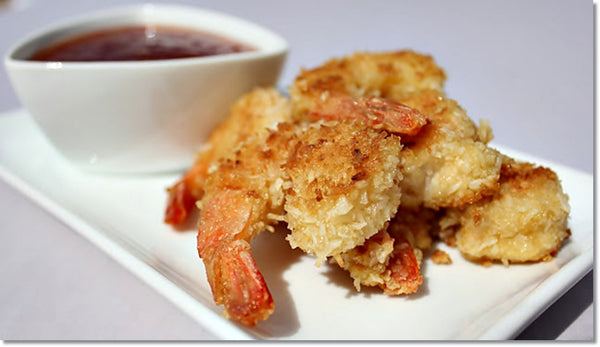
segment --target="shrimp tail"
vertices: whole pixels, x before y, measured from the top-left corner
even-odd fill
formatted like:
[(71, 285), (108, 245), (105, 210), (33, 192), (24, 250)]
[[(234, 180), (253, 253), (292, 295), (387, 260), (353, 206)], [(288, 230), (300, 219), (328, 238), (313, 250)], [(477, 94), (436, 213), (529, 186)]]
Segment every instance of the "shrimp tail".
[(214, 154), (212, 150), (206, 150), (200, 153), (194, 165), (182, 176), (180, 180), (171, 187), (167, 189), (168, 193), (167, 207), (165, 208), (164, 222), (171, 225), (176, 226), (181, 224), (187, 220), (197, 201), (201, 199), (204, 193), (204, 182), (208, 174), (208, 169), (212, 161)]
[(387, 283), (390, 288), (386, 289), (394, 294), (408, 294), (416, 292), (418, 288), (422, 283), (422, 277), (417, 259), (413, 248), (407, 239), (400, 237), (395, 239), (394, 254), (389, 261), (389, 268), (391, 272), (391, 283)]
[(237, 240), (223, 248), (212, 248), (204, 253), (203, 259), (205, 264), (208, 280), (210, 284), (215, 303), (219, 305), (224, 305), (224, 316), (235, 321), (238, 321), (249, 326), (253, 326), (258, 322), (269, 317), (274, 310), (274, 302), (263, 277), (251, 255), (250, 246), (245, 240)]
[(194, 207), (196, 199), (191, 192), (188, 182), (183, 179), (168, 189), (168, 196), (167, 207), (165, 211), (164, 222), (176, 226), (186, 221), (191, 211)]
[(394, 133), (408, 135), (416, 135), (423, 126), (427, 124), (428, 119), (418, 111), (409, 107), (391, 100), (378, 98), (360, 98), (356, 101), (360, 109), (364, 110), (363, 118), (369, 120), (374, 128), (382, 127), (384, 129)]
[(198, 252), (205, 265), (207, 277), (212, 291), (214, 300), (217, 305), (224, 305), (224, 316), (228, 318), (253, 327), (258, 321), (264, 320), (270, 316), (274, 310), (274, 303), (272, 297), (252, 255), (249, 241), (243, 238), (252, 213), (252, 205), (247, 203), (239, 192), (228, 190), (220, 192), (207, 203), (201, 211), (200, 223), (198, 237)]
[(416, 135), (420, 130), (424, 126), (429, 122), (428, 118), (416, 110), (407, 106), (389, 99), (370, 97), (364, 97), (354, 98), (344, 95), (335, 94), (329, 96), (323, 100), (314, 108), (308, 111), (308, 119), (313, 120), (340, 120), (343, 118), (354, 118), (363, 120), (371, 127), (377, 129), (383, 129), (396, 134), (409, 135)]

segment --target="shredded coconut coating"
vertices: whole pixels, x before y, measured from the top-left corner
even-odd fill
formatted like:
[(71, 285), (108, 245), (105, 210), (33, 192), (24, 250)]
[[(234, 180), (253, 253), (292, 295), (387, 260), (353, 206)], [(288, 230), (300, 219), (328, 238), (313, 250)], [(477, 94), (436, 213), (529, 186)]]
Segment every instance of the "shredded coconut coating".
[(341, 123), (337, 128), (322, 126), (318, 131), (302, 138), (292, 150), (285, 168), (293, 187), (288, 192), (285, 206), (286, 214), (285, 219), (291, 232), (287, 238), (293, 248), (298, 247), (308, 253), (316, 255), (318, 265), (330, 256), (336, 256), (345, 251), (363, 243), (366, 239), (375, 234), (393, 217), (400, 203), (401, 193), (399, 185), (402, 178), (399, 167), (401, 146), (399, 138), (385, 132), (359, 126), (355, 123)]
[(567, 196), (562, 190), (559, 179), (552, 170), (529, 163), (518, 162), (505, 157), (500, 182), (500, 188), (494, 195), (460, 209), (450, 210), (442, 225), (449, 230), (454, 229), (457, 247), (467, 258), (480, 261), (500, 261), (505, 264), (548, 260), (552, 258), (563, 242), (570, 234), (567, 224), (570, 210)]
[(421, 206), (436, 209), (444, 207), (455, 207), (474, 202), (494, 192), (498, 187), (501, 163), (501, 156), (499, 152), (487, 146), (487, 143), (492, 137), (488, 122), (482, 121), (479, 129), (459, 105), (453, 100), (445, 98), (442, 94), (436, 91), (425, 91), (409, 98), (400, 101), (420, 111), (431, 118), (431, 123), (423, 128), (421, 132), (414, 137), (405, 141), (406, 146), (403, 152), (403, 171), (405, 178), (403, 185), (403, 206), (415, 208)]

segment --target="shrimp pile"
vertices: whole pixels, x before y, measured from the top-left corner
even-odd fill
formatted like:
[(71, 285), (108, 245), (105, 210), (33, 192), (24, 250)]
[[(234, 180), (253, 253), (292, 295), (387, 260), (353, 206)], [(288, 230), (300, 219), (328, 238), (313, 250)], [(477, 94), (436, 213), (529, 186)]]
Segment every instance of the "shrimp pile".
[(301, 117), (319, 106), (315, 106), (332, 95), (350, 95), (354, 97), (380, 97), (394, 100), (421, 112), (431, 120), (431, 124), (423, 129), (417, 137), (407, 138), (410, 145), (403, 151), (404, 173), (402, 205), (416, 208), (422, 206), (435, 209), (443, 207), (460, 206), (466, 203), (473, 202), (496, 189), (500, 171), (501, 157), (499, 153), (485, 145), (492, 139), (491, 130), (485, 122), (478, 128), (455, 101), (445, 98), (442, 89), (446, 74), (434, 62), (432, 58), (407, 51), (393, 53), (359, 53), (340, 59), (334, 59), (315, 69), (304, 71), (298, 76), (290, 90), (296, 117)]
[(457, 102), (446, 97), (443, 87), (447, 75), (431, 57), (410, 51), (379, 53), (358, 53), (331, 60), (319, 67), (301, 71), (289, 89), (289, 99), (273, 88), (258, 88), (241, 97), (232, 107), (229, 117), (213, 131), (193, 166), (169, 189), (165, 223), (179, 225), (186, 221), (195, 207), (200, 209), (197, 245), (216, 304), (224, 306), (224, 316), (250, 326), (270, 317), (275, 303), (252, 256), (251, 239), (264, 230), (274, 232), (276, 223), (287, 226), (289, 244), (315, 257), (317, 267), (328, 260), (348, 272), (357, 290), (364, 286), (378, 286), (387, 295), (415, 294), (423, 282), (420, 263), (430, 254), (434, 263), (447, 264), (452, 262), (448, 255), (432, 248), (437, 239), (456, 247), (467, 259), (485, 264), (498, 261), (505, 264), (551, 260), (570, 233), (568, 227), (569, 203), (553, 170), (511, 159), (488, 145), (493, 137), (489, 122), (481, 120), (477, 126)]

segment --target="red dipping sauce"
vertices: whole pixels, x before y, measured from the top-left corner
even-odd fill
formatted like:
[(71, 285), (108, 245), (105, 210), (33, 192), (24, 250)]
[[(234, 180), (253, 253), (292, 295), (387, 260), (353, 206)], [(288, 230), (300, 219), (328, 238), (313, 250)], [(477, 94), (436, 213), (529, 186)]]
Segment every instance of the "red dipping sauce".
[(173, 59), (208, 56), (253, 51), (255, 48), (220, 36), (187, 28), (164, 26), (140, 26), (127, 26), (104, 29), (83, 34), (53, 44), (38, 51), (28, 60), (39, 61), (79, 62), (102, 61), (135, 61)]

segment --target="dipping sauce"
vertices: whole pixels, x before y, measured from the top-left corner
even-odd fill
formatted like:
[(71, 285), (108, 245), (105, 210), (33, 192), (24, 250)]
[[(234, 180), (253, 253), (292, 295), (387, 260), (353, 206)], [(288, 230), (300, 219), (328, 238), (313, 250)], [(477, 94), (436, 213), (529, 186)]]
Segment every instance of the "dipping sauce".
[(99, 30), (83, 34), (58, 42), (40, 50), (28, 59), (35, 61), (85, 62), (94, 61), (134, 61), (172, 59), (209, 56), (250, 51), (255, 50), (253, 47), (216, 35), (187, 28), (164, 26), (151, 26), (140, 25), (136, 26), (125, 26)]

